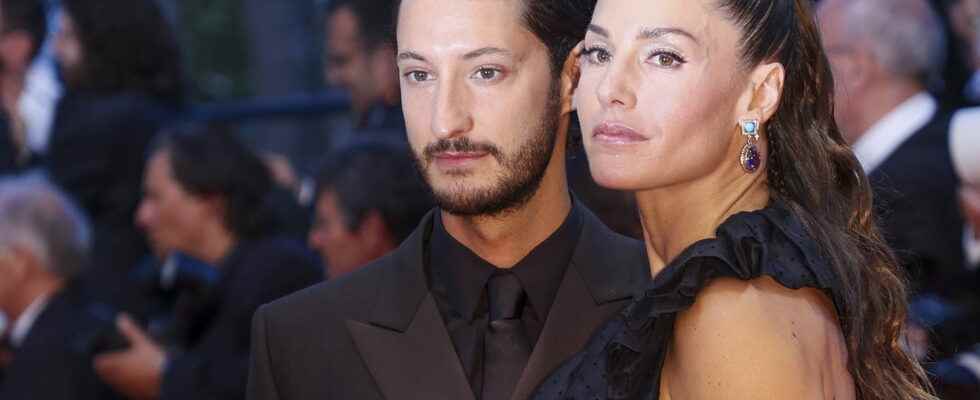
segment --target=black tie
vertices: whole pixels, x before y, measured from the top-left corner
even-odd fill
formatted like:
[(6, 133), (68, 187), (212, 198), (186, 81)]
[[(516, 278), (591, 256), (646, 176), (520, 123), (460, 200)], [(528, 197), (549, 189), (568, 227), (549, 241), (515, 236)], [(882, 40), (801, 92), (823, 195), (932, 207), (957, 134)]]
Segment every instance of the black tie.
[(526, 297), (524, 290), (518, 278), (508, 270), (497, 273), (490, 278), (488, 285), (489, 321), (485, 337), (484, 378), (481, 400), (504, 400), (509, 399), (519, 380), (528, 361), (531, 351), (521, 317)]

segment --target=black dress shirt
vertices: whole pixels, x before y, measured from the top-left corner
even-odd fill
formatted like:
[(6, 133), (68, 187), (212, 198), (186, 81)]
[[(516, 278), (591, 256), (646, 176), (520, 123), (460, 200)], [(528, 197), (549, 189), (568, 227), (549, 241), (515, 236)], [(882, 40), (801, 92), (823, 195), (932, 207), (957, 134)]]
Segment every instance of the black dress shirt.
[[(482, 391), (483, 375), (484, 337), (488, 322), (488, 311), (486, 287), (488, 281), (497, 268), (477, 255), (453, 238), (445, 229), (440, 216), (436, 212), (427, 258), (429, 286), (474, 394), (479, 398)], [(532, 350), (540, 335), (575, 248), (582, 229), (582, 217), (574, 207), (560, 227), (511, 269), (520, 281), (528, 297), (521, 316)]]

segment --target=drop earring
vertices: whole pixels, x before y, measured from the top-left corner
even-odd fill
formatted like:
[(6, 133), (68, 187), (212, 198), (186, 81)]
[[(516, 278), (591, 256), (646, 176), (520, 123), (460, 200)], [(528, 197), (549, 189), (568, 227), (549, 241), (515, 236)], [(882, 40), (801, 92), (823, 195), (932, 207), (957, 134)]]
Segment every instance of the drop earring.
[(748, 140), (741, 150), (740, 159), (740, 164), (744, 171), (750, 174), (756, 172), (762, 164), (762, 158), (757, 145), (759, 137), (759, 121), (755, 119), (746, 119), (739, 122), (742, 133)]

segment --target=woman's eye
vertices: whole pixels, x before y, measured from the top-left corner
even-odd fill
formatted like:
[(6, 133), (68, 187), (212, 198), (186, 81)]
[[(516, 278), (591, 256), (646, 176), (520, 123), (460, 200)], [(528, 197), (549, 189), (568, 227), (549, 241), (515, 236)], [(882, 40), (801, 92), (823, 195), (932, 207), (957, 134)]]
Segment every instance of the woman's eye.
[(678, 67), (685, 62), (679, 55), (673, 53), (662, 51), (660, 51), (653, 54), (650, 59), (655, 65), (666, 68), (674, 68)]
[(581, 56), (587, 60), (589, 64), (598, 65), (608, 63), (611, 59), (611, 54), (607, 51), (603, 49), (595, 47), (597, 48), (588, 48), (582, 51)]

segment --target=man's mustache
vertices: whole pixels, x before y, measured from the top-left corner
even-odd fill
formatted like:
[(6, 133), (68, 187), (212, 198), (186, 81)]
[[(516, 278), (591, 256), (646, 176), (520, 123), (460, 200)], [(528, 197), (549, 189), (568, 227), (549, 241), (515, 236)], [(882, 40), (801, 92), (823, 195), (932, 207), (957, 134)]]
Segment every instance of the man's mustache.
[(467, 137), (453, 139), (441, 139), (427, 146), (424, 151), (424, 157), (427, 162), (431, 162), (438, 154), (447, 152), (464, 153), (488, 153), (500, 162), (502, 153), (494, 144), (483, 142), (473, 142)]

